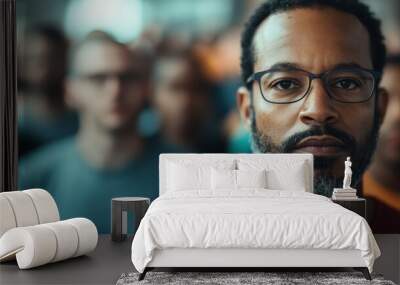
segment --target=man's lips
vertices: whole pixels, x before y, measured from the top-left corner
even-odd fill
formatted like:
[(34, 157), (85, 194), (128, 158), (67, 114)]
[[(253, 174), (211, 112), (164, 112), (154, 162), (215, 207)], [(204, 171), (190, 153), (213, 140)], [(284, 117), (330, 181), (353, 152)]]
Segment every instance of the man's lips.
[(125, 106), (120, 104), (118, 106), (117, 104), (112, 106), (109, 109), (109, 113), (114, 114), (122, 114), (127, 111), (126, 110)]
[(337, 156), (345, 154), (346, 147), (342, 141), (334, 137), (330, 136), (324, 136), (316, 136), (308, 137), (304, 139), (297, 143), (293, 151), (294, 152), (302, 152), (311, 153), (317, 156)]

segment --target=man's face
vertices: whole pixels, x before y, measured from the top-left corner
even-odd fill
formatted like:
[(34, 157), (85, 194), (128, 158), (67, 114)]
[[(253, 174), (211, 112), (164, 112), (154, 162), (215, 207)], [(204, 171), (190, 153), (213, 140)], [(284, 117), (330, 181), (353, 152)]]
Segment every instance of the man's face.
[[(287, 104), (275, 104), (266, 102), (260, 93), (258, 83), (254, 82), (251, 90), (253, 101), (251, 102), (250, 93), (245, 87), (238, 90), (238, 102), (242, 116), (251, 129), (253, 138), (254, 151), (273, 152), (313, 153), (314, 157), (315, 192), (328, 195), (343, 177), (344, 163), (347, 155), (352, 157), (355, 180), (360, 178), (358, 171), (364, 170), (372, 152), (377, 131), (378, 119), (375, 112), (375, 98), (363, 103), (342, 103), (330, 99), (320, 79), (312, 80), (311, 88), (307, 96), (298, 102)], [(368, 32), (354, 16), (328, 8), (310, 8), (308, 9), (298, 9), (273, 15), (266, 19), (260, 26), (255, 35), (253, 42), (255, 54), (254, 72), (266, 70), (279, 63), (290, 63), (304, 70), (317, 74), (333, 69), (341, 64), (356, 64), (364, 68), (372, 69), (372, 64)]]
[(104, 130), (113, 132), (126, 131), (130, 132), (135, 128), (137, 116), (143, 106), (147, 82), (144, 79), (142, 65), (139, 60), (133, 60), (132, 55), (126, 48), (112, 43), (104, 42), (92, 42), (84, 45), (78, 52), (75, 59), (75, 72), (76, 76), (70, 80), (70, 86), (68, 94), (73, 104), (77, 108), (80, 113), (83, 123), (90, 122)]
[(31, 87), (36, 88), (43, 88), (52, 83), (59, 83), (65, 74), (66, 64), (66, 57), (65, 50), (51, 42), (50, 40), (43, 36), (37, 35), (30, 35), (27, 39), (27, 43), (22, 47), (21, 62), (22, 68), (19, 70), (21, 78)]
[(156, 83), (156, 87), (154, 99), (154, 104), (159, 111), (163, 121), (167, 128), (173, 133), (179, 135), (189, 135), (194, 132), (199, 131), (195, 129), (204, 119), (204, 115), (209, 109), (209, 105), (208, 94), (205, 94), (206, 90), (200, 83), (202, 79), (197, 76), (195, 71), (188, 61), (183, 58), (173, 58), (161, 60), (157, 67)]
[(381, 128), (375, 159), (379, 160), (386, 167), (400, 169), (400, 65), (396, 65), (389, 65), (385, 68), (381, 86), (386, 89), (389, 95), (389, 101), (385, 117)]

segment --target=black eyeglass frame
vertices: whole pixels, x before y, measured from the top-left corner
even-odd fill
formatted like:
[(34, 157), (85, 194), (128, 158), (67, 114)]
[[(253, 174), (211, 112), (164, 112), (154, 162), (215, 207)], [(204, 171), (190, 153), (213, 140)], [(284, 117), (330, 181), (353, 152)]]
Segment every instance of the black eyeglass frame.
[[(338, 102), (351, 104), (356, 103), (363, 103), (369, 101), (373, 97), (377, 90), (377, 83), (380, 79), (382, 74), (378, 71), (361, 67), (354, 67), (350, 68), (339, 68), (328, 70), (324, 72), (317, 74), (312, 73), (308, 71), (298, 68), (288, 68), (290, 69), (274, 68), (265, 70), (253, 73), (246, 81), (248, 87), (253, 81), (257, 81), (261, 94), (264, 100), (270, 103), (275, 104), (289, 104), (297, 102), (305, 98), (309, 93), (311, 89), (312, 80), (317, 79), (321, 79), (323, 82), (323, 86), (326, 92), (330, 98)], [(339, 100), (333, 96), (330, 92), (325, 86), (325, 82), (324, 78), (331, 72), (340, 70), (347, 71), (355, 70), (357, 69), (371, 74), (373, 79), (373, 87), (368, 97), (364, 100), (351, 102)], [(287, 102), (274, 102), (269, 100), (264, 96), (261, 85), (261, 78), (268, 73), (275, 72), (278, 71), (299, 71), (303, 72), (308, 75), (309, 79), (309, 84), (306, 91), (303, 96), (293, 101)]]

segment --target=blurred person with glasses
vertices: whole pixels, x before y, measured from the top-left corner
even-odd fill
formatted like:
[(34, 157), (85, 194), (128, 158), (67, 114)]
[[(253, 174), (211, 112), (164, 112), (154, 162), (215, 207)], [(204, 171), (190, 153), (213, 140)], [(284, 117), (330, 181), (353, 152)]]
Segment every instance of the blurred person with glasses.
[(40, 25), (30, 28), (23, 37), (18, 38), (18, 100), (18, 153), (20, 158), (41, 146), (70, 136), (76, 133), (78, 128), (78, 119), (75, 112), (66, 106), (64, 98), (65, 93), (64, 85), (67, 69), (67, 56), (69, 48), (69, 42), (62, 30), (50, 25)]
[(20, 162), (20, 189), (41, 187), (49, 191), (56, 200), (62, 219), (79, 216), (91, 219), (96, 225), (100, 233), (110, 233), (110, 198), (121, 196), (143, 196), (153, 199), (158, 196), (158, 154), (165, 152), (176, 152), (176, 148), (171, 148), (157, 137), (144, 138), (140, 136), (137, 126), (138, 118), (147, 101), (150, 67), (140, 50), (131, 50), (123, 44), (117, 42), (110, 36), (101, 32), (94, 32), (78, 44), (72, 55), (70, 71), (66, 85), (67, 101), (70, 106), (78, 111), (80, 120), (80, 127), (77, 135), (39, 150)]
[(199, 58), (192, 48), (188, 47), (174, 50), (168, 50), (158, 55), (152, 78), (154, 83), (154, 90), (151, 103), (159, 118), (159, 132), (166, 141), (188, 152), (204, 152), (209, 153), (224, 152), (224, 145), (221, 134), (220, 125), (217, 116), (215, 105), (213, 100), (216, 95), (214, 85), (206, 76)]
[(386, 110), (387, 94), (385, 90), (378, 88), (385, 59), (386, 52), (380, 27), (380, 22), (372, 15), (367, 6), (356, 0), (293, 0), (284, 1), (272, 0), (264, 3), (255, 11), (247, 23), (242, 35), (242, 47), (241, 62), (243, 86), (237, 90), (237, 100), (242, 119), (251, 131), (253, 152), (266, 153), (310, 153), (314, 155), (314, 193), (330, 197), (334, 187), (340, 187), (343, 177), (345, 159), (350, 155), (353, 162), (353, 178), (352, 187), (359, 189), (362, 175), (369, 163), (375, 147), (379, 128)]

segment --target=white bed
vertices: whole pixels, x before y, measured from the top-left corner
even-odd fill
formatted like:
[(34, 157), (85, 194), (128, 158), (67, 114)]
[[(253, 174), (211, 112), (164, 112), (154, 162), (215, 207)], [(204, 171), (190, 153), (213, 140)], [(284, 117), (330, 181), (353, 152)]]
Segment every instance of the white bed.
[[(161, 154), (160, 159), (160, 197), (153, 202), (138, 228), (132, 244), (132, 262), (143, 278), (146, 271), (156, 267), (242, 267), (352, 267), (361, 269), (367, 279), (372, 269), (374, 261), (381, 254), (366, 220), (356, 214), (332, 202), (328, 198), (313, 194), (313, 157), (308, 154)], [(254, 179), (248, 179), (250, 174), (261, 175), (266, 168), (266, 186), (261, 188)], [(232, 191), (224, 173), (235, 173), (235, 187)], [(200, 166), (200, 170), (192, 176), (190, 170)], [(205, 171), (211, 167), (214, 171), (211, 176)], [(246, 187), (239, 188), (240, 183)], [(217, 189), (218, 183), (223, 186)], [(209, 179), (214, 180), (210, 185)]]

